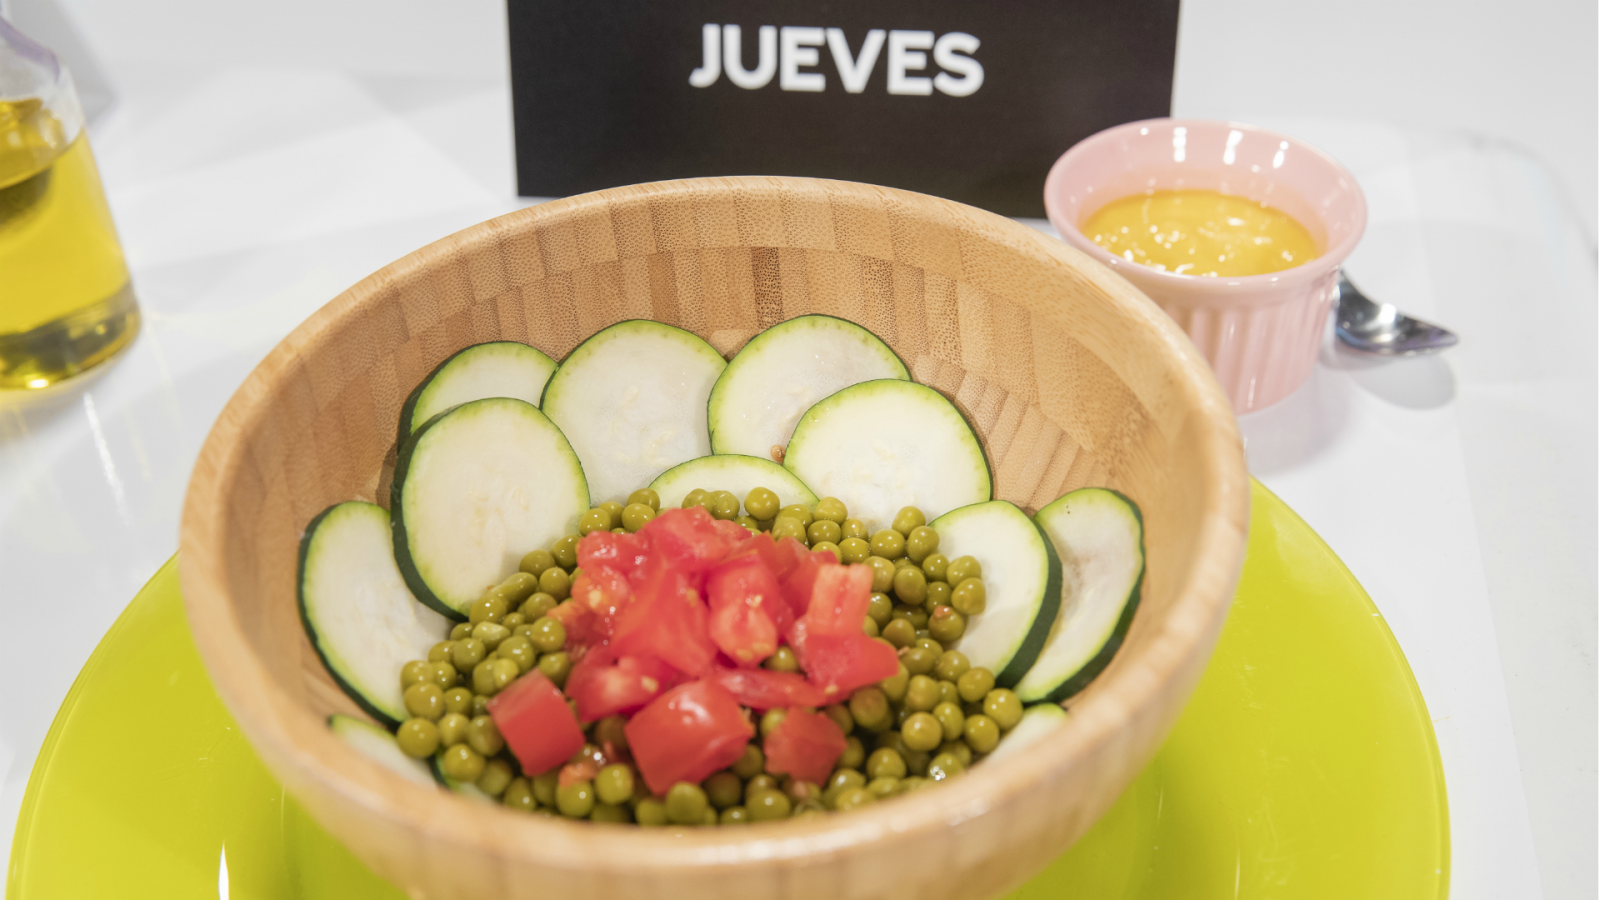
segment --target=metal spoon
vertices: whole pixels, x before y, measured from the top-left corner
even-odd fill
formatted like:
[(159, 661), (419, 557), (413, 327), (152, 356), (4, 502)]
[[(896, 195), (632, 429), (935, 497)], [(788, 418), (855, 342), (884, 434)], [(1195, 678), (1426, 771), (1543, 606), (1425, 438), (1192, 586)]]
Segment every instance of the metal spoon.
[(1407, 316), (1390, 304), (1376, 302), (1360, 293), (1341, 270), (1338, 280), (1338, 301), (1336, 321), (1336, 335), (1344, 344), (1358, 351), (1382, 355), (1405, 356), (1436, 351), (1456, 345), (1459, 339), (1453, 332), (1427, 322)]

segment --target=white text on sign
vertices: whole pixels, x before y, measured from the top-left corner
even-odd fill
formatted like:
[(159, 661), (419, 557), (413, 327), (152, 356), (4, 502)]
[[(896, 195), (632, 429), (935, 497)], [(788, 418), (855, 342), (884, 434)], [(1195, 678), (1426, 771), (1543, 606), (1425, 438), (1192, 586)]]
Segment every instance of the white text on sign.
[[(979, 49), (979, 39), (965, 32), (950, 32), (937, 37), (930, 31), (872, 29), (854, 54), (842, 29), (830, 28), (762, 25), (758, 30), (755, 67), (745, 68), (741, 26), (708, 24), (702, 27), (703, 63), (689, 75), (689, 84), (700, 89), (712, 86), (725, 74), (734, 85), (750, 91), (767, 86), (776, 74), (781, 91), (821, 92), (827, 88), (827, 78), (821, 71), (806, 71), (820, 65), (820, 47), (827, 46), (840, 80), (847, 92), (862, 94), (887, 44), (887, 90), (889, 94), (930, 96), (934, 90), (957, 98), (973, 94), (983, 85), (984, 68), (972, 55)], [(931, 76), (916, 74), (930, 71), (927, 52), (930, 48), (939, 71)]]

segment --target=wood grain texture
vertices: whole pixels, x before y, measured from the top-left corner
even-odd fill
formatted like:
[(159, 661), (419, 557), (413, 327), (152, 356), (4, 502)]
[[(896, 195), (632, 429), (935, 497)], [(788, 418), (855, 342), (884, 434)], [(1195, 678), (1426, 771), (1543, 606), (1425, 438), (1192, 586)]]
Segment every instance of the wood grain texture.
[[(1193, 345), (1162, 312), (1123, 280), (1069, 247), (1008, 220), (951, 202), (881, 187), (803, 179), (747, 177), (658, 183), (614, 189), (528, 208), (452, 235), (393, 263), (332, 300), (268, 354), (223, 410), (200, 453), (184, 505), (180, 557), (181, 582), (195, 639), (220, 695), (268, 767), (321, 823), (374, 869), (416, 897), (860, 898), (916, 895), (921, 900), (985, 898), (1021, 883), (1083, 833), (1152, 757), (1200, 675), (1222, 624), (1243, 559), (1249, 495), (1241, 446), (1229, 406)], [(554, 821), (479, 806), (410, 784), (359, 756), (324, 727), (328, 711), (353, 712), (316, 660), (294, 612), (295, 549), (305, 523), (335, 501), (385, 499), (396, 419), (408, 390), (450, 353), (476, 340), (519, 339), (559, 359), (590, 333), (624, 318), (650, 317), (700, 333), (726, 354), (772, 323), (812, 311), (855, 319), (885, 338), (921, 380), (948, 395), (979, 429), (1000, 496), (1033, 511), (1072, 487), (1109, 485), (1136, 499), (1145, 515), (1148, 570), (1143, 602), (1126, 644), (1107, 671), (1072, 703), (1069, 724), (1007, 764), (860, 812), (804, 822), (681, 833)]]

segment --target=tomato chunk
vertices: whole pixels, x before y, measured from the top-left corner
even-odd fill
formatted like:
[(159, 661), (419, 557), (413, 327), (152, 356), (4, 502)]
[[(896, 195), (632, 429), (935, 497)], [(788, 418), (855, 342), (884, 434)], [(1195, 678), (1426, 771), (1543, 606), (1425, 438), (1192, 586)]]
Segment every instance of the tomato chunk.
[(584, 735), (560, 690), (541, 673), (534, 670), (516, 680), (487, 703), (487, 709), (500, 733), (528, 776), (544, 773), (564, 763), (584, 745)]
[(787, 774), (799, 780), (820, 784), (828, 777), (847, 744), (845, 736), (836, 724), (825, 715), (798, 709), (789, 709), (783, 721), (765, 737), (763, 745), (767, 770), (775, 774)]
[(668, 509), (649, 522), (637, 534), (646, 534), (654, 550), (651, 563), (664, 562), (671, 567), (687, 573), (698, 574), (708, 569), (725, 556), (730, 548), (730, 542), (713, 517), (700, 506), (686, 509)]
[(864, 565), (829, 565), (821, 567), (816, 573), (806, 615), (809, 635), (834, 634), (860, 634), (870, 604), (872, 569)]
[(566, 693), (576, 703), (579, 719), (583, 722), (592, 722), (610, 715), (628, 713), (641, 708), (678, 681), (677, 672), (665, 663), (648, 657), (616, 657), (609, 647), (597, 647), (573, 666), (565, 687)]
[(753, 538), (754, 534), (743, 526), (735, 522), (727, 520), (716, 520), (714, 526), (727, 542), (731, 548)]
[(754, 731), (734, 697), (725, 689), (713, 681), (702, 680), (678, 686), (659, 697), (634, 715), (623, 729), (634, 759), (649, 789), (658, 796), (663, 795), (678, 781), (697, 783), (740, 759)]
[(569, 600), (559, 604), (547, 614), (561, 623), (565, 628), (567, 637), (565, 649), (570, 652), (590, 646), (604, 637), (602, 625), (595, 614), (590, 611), (587, 605)]
[(603, 565), (616, 570), (626, 577), (633, 577), (649, 558), (651, 551), (650, 537), (647, 533), (619, 534), (608, 531), (597, 531), (586, 536), (578, 543), (577, 554), (578, 566), (586, 572)]
[(756, 554), (734, 554), (711, 570), (707, 575), (706, 590), (710, 608), (709, 633), (713, 642), (739, 666), (757, 666), (777, 649), (779, 630), (768, 611), (780, 607), (787, 608), (776, 579)]
[(652, 559), (641, 582), (635, 590), (633, 599), (618, 617), (613, 644), (618, 656), (650, 657), (666, 663), (681, 672), (697, 678), (709, 671), (716, 656), (716, 649), (708, 633), (706, 607), (688, 574), (659, 559)]
[(571, 595), (575, 602), (580, 603), (595, 615), (595, 628), (600, 634), (608, 636), (614, 631), (616, 617), (632, 597), (632, 587), (622, 572), (606, 564), (597, 564), (590, 568), (581, 569), (571, 588)]
[[(811, 601), (817, 576), (828, 564), (825, 560), (825, 555), (814, 555), (804, 550), (803, 546), (791, 538), (785, 538), (785, 542), (790, 542), (801, 549), (802, 554), (781, 581), (783, 594), (796, 618), (804, 617), (808, 611)], [(780, 550), (787, 551), (782, 542), (780, 542)]]
[(840, 702), (856, 689), (894, 676), (899, 670), (898, 656), (892, 646), (880, 640), (869, 637), (859, 631), (852, 634), (839, 635), (817, 634), (809, 635), (799, 658), (810, 681), (822, 690), (827, 703)]
[(730, 692), (741, 705), (762, 711), (782, 707), (815, 707), (825, 705), (827, 701), (822, 690), (800, 674), (759, 669), (718, 669), (714, 676), (718, 684)]

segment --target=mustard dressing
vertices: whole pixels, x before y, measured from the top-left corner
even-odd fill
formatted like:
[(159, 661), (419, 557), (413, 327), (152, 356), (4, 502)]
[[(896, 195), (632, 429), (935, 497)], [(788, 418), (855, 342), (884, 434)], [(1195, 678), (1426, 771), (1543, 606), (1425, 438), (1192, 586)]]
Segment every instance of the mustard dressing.
[(1084, 223), (1081, 231), (1099, 246), (1124, 259), (1162, 271), (1194, 276), (1231, 277), (1265, 274), (1290, 268), (1319, 256), (1315, 241), (1301, 223), (1280, 210), (1245, 198), (1202, 189), (1160, 191), (1121, 198), (1096, 211)]

